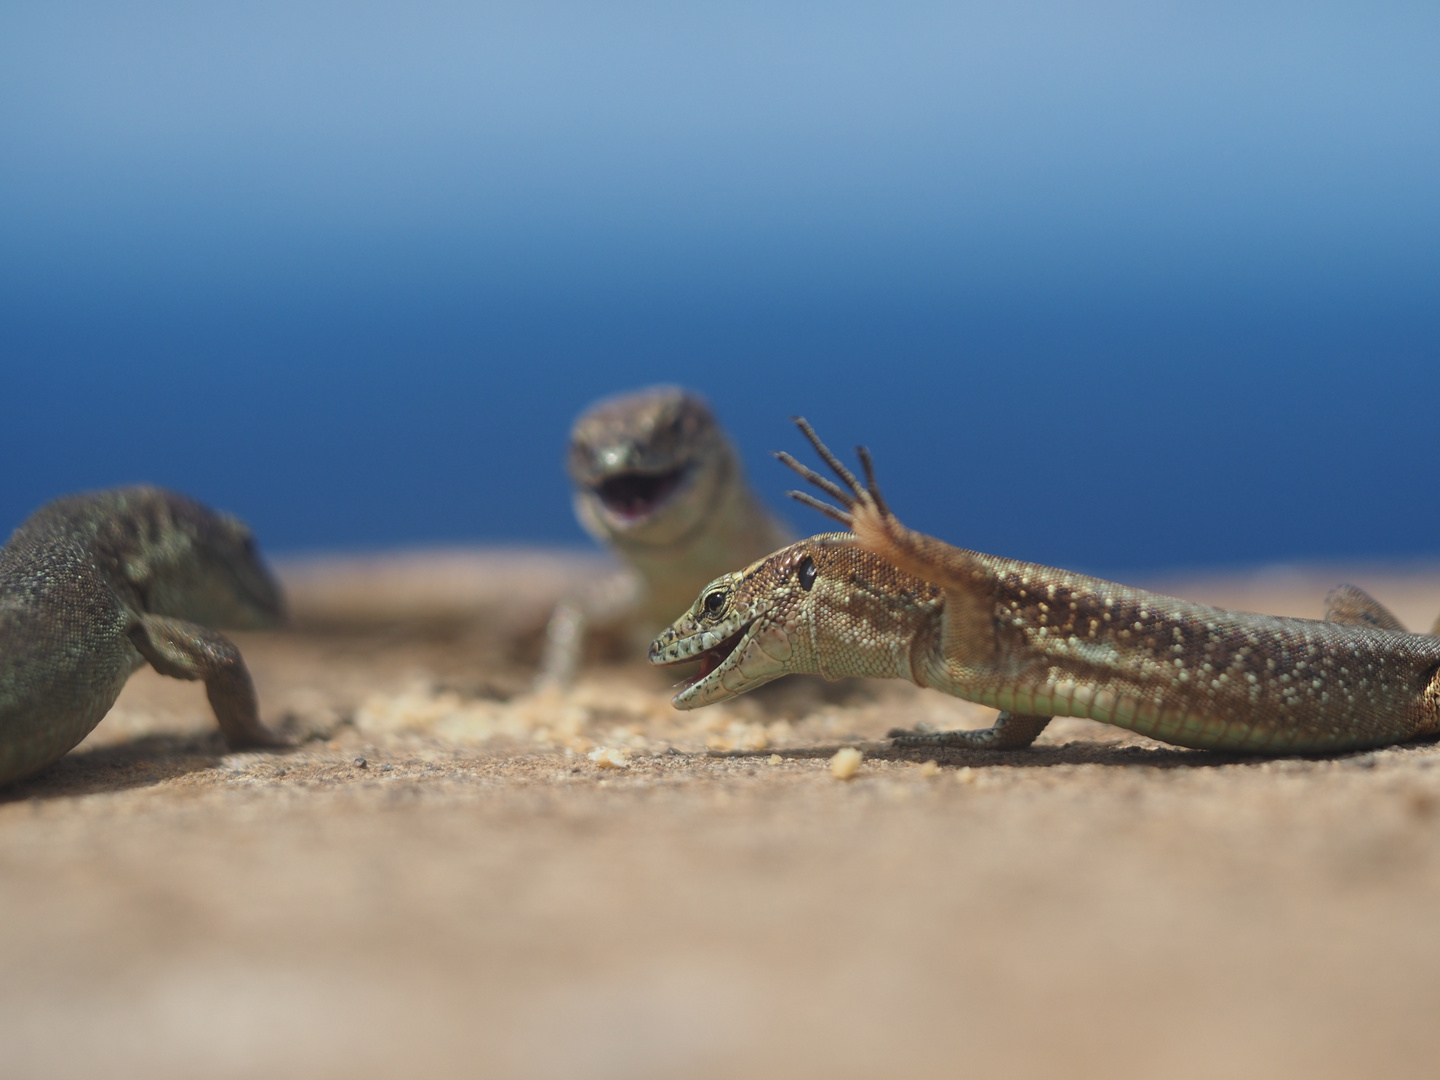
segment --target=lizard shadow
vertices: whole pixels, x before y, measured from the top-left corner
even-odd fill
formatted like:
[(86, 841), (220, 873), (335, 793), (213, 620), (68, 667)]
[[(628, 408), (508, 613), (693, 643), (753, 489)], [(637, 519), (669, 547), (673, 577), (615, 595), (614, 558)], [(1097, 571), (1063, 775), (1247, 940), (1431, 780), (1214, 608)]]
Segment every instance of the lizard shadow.
[[(830, 745), (772, 750), (711, 752), (711, 756), (732, 758), (777, 756), (795, 759), (828, 758), (847, 745), (863, 751), (868, 760), (922, 763), (932, 760), (944, 767), (990, 767), (1045, 768), (1072, 765), (1140, 766), (1162, 769), (1199, 769), (1244, 764), (1258, 764), (1280, 760), (1319, 761), (1363, 758), (1371, 761), (1377, 749), (1397, 749), (1390, 747), (1326, 754), (1268, 754), (1238, 753), (1164, 746), (1157, 747), (1074, 741), (1058, 745), (1042, 745), (1013, 750), (987, 750), (959, 747), (929, 746), (897, 746), (884, 742), (838, 743)], [(1424, 745), (1435, 740), (1416, 740), (1397, 747)]]
[(146, 734), (120, 743), (69, 753), (53, 764), (0, 790), (0, 804), (20, 801), (57, 799), (116, 792), (152, 786), (190, 774), (217, 768), (230, 752), (217, 732), (200, 735)]
[(1263, 756), (1229, 753), (1173, 747), (1152, 747), (1077, 741), (1057, 745), (1043, 745), (1014, 750), (986, 750), (957, 747), (913, 747), (882, 745), (866, 754), (873, 759), (922, 763), (928, 760), (955, 767), (998, 766), (1029, 768), (1043, 768), (1067, 765), (1143, 766), (1168, 769), (1216, 767), (1271, 759)]

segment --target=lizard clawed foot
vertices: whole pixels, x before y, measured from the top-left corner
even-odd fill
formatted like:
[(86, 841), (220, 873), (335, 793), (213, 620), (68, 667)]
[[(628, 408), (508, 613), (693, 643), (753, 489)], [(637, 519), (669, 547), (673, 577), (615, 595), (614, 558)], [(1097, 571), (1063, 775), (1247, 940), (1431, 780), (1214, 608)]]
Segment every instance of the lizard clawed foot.
[(896, 728), (886, 734), (897, 747), (931, 747), (935, 746), (998, 751), (1028, 748), (1043, 731), (1052, 718), (1002, 712), (992, 727), (978, 730), (957, 730), (944, 732), (928, 733)]
[(950, 590), (973, 591), (975, 578), (974, 555), (907, 528), (893, 515), (880, 491), (870, 453), (864, 446), (855, 448), (867, 482), (863, 485), (819, 438), (804, 418), (794, 417), (797, 426), (841, 482), (834, 482), (782, 452), (775, 455), (781, 462), (840, 503), (838, 507), (805, 492), (791, 491), (786, 494), (848, 527), (859, 546), (905, 572)]
[(862, 446), (855, 448), (867, 480), (864, 485), (819, 438), (809, 423), (803, 417), (791, 417), (822, 459), (843, 483), (843, 487), (782, 451), (773, 456), (837, 501), (839, 508), (804, 491), (788, 491), (787, 495), (839, 522), (858, 534), (867, 526), (889, 532), (888, 525), (897, 524), (880, 491), (869, 450)]

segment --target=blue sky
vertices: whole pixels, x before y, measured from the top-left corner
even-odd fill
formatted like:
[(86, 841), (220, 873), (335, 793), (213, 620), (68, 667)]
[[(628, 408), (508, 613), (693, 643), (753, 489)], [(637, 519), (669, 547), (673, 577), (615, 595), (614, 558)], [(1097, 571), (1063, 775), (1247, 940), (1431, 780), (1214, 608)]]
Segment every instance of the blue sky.
[[(175, 486), (248, 517), (271, 549), (368, 548), (432, 543), (577, 542), (561, 467), (563, 438), (572, 416), (596, 395), (665, 380), (705, 391), (742, 445), (757, 485), (775, 501), (788, 482), (764, 451), (798, 444), (784, 418), (803, 411), (835, 445), (871, 444), (895, 506), (911, 523), (980, 550), (1104, 571), (1310, 559), (1429, 557), (1440, 551), (1440, 443), (1435, 420), (1440, 323), (1440, 9), (1417, 5), (1045, 3), (998, 4), (45, 4), (0, 11), (0, 462), (0, 524), (65, 491), (143, 479)], [(797, 507), (796, 528), (822, 527)]]

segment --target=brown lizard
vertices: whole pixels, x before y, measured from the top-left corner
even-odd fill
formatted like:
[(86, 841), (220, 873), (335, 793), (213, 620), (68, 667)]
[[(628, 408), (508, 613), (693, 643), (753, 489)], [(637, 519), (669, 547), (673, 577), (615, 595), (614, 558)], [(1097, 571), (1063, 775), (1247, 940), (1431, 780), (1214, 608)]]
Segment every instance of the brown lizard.
[(284, 617), (281, 590), (260, 559), (250, 530), (236, 518), (215, 512), (183, 496), (151, 487), (130, 487), (66, 497), (47, 504), (23, 522), (0, 551), (0, 784), (11, 782), (48, 765), (80, 742), (110, 709), (131, 674), (147, 662), (164, 675), (203, 682), (225, 738), (232, 748), (286, 745), (259, 720), (253, 684), (238, 649), (227, 638), (207, 627), (265, 628)]
[(1331, 752), (1391, 744), (1440, 732), (1440, 635), (1406, 633), (1391, 612), (1350, 585), (1333, 593), (1325, 622), (1220, 609), (1049, 567), (967, 551), (907, 528), (894, 517), (880, 493), (868, 451), (858, 450), (867, 483), (859, 482), (801, 419), (796, 422), (840, 482), (831, 481), (782, 453), (776, 456), (840, 505), (797, 491), (791, 495), (845, 525), (849, 532), (812, 536), (706, 586), (689, 611), (656, 639), (649, 654), (656, 665), (701, 660), (700, 672), (673, 699), (679, 709), (720, 701), (791, 672), (901, 678), (1002, 710), (991, 729), (926, 734), (893, 730), (897, 745), (1014, 749), (1031, 744), (1053, 716), (1088, 717), (1179, 746), (1249, 752)]
[(729, 567), (750, 562), (793, 538), (764, 507), (747, 484), (739, 457), (705, 401), (695, 394), (673, 386), (659, 386), (603, 400), (586, 410), (574, 424), (568, 448), (568, 470), (574, 489), (575, 512), (584, 529), (623, 559), (627, 568), (562, 601), (549, 622), (540, 685), (565, 685), (573, 679), (587, 633), (620, 636), (638, 653), (675, 610), (687, 604), (701, 585)]

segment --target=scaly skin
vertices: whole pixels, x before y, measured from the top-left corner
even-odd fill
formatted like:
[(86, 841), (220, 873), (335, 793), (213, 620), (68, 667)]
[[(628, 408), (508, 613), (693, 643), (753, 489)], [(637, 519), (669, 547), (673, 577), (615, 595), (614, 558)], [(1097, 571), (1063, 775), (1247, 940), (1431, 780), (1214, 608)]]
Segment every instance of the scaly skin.
[(230, 747), (285, 745), (259, 721), (253, 685), (236, 646), (208, 625), (253, 628), (273, 626), (283, 618), (283, 595), (256, 552), (250, 531), (241, 522), (174, 493), (148, 487), (129, 487), (63, 498), (47, 504), (22, 523), (0, 552), (0, 785), (11, 782), (47, 766), (80, 742), (110, 709), (130, 675), (147, 661), (166, 676), (204, 680), (209, 698)]
[(1031, 744), (1053, 715), (1088, 717), (1179, 746), (1257, 753), (1334, 752), (1390, 744), (1440, 732), (1440, 636), (1405, 633), (1393, 615), (1357, 588), (1346, 586), (1332, 593), (1327, 621), (1276, 617), (1214, 608), (1048, 567), (971, 552), (905, 528), (891, 513), (878, 492), (867, 452), (860, 451), (869, 486), (859, 483), (800, 420), (801, 427), (840, 479), (838, 485), (781, 454), (780, 458), (841, 504), (839, 509), (803, 493), (791, 493), (852, 529), (802, 541), (708, 585), (689, 611), (656, 639), (649, 655), (654, 664), (702, 660), (701, 675), (676, 694), (676, 707), (691, 708), (725, 699), (791, 672), (900, 678), (1003, 710), (995, 727), (978, 732), (890, 733), (901, 745), (1011, 749)]
[(561, 686), (573, 680), (587, 632), (603, 632), (636, 640), (636, 652), (705, 583), (726, 569), (752, 560), (793, 539), (749, 489), (739, 458), (702, 398), (676, 387), (656, 387), (601, 401), (586, 411), (573, 425), (567, 467), (573, 484), (576, 515), (585, 530), (623, 559), (628, 568), (560, 604), (550, 623), (540, 682)]

